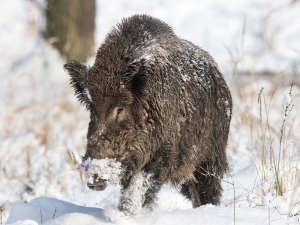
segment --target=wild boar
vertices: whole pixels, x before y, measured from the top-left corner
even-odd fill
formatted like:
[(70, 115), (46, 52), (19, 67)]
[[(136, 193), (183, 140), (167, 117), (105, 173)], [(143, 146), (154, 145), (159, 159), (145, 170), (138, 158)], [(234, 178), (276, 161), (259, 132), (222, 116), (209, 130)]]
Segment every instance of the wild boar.
[[(176, 36), (171, 27), (162, 21), (147, 15), (136, 15), (124, 19), (108, 34), (97, 52), (95, 62), (91, 68), (73, 60), (63, 66), (70, 74), (70, 81), (80, 102), (85, 105), (90, 114), (90, 121), (87, 136), (87, 149), (83, 161), (83, 167), (87, 172), (92, 160), (107, 160), (107, 166), (114, 162), (120, 164), (121, 172), (119, 177), (122, 188), (119, 209), (128, 215), (136, 215), (142, 208), (151, 209), (155, 202), (157, 193), (163, 185), (168, 183), (180, 188), (181, 193), (192, 201), (193, 207), (197, 207), (210, 203), (218, 206), (222, 193), (221, 180), (228, 169), (226, 150), (232, 112), (232, 98), (227, 85), (214, 60), (208, 53), (192, 43)], [(109, 182), (107, 176), (101, 176), (93, 171), (92, 179), (88, 179), (88, 186), (95, 190), (103, 190)]]

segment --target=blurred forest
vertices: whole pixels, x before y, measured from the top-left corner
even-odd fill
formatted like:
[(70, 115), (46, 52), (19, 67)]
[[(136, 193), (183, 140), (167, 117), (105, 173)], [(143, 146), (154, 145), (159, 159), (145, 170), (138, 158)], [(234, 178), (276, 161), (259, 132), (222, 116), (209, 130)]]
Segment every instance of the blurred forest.
[(95, 0), (48, 0), (45, 14), (46, 18), (46, 23), (45, 38), (58, 49), (61, 54), (66, 57), (67, 61), (74, 59), (82, 62), (86, 62), (87, 58), (93, 54), (94, 50), (95, 22), (96, 8), (96, 4)]

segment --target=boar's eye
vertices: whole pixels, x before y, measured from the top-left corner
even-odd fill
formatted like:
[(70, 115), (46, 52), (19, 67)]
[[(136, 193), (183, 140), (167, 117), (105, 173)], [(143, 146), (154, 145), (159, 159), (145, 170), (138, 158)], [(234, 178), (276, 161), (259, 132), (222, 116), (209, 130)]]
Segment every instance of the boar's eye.
[(125, 109), (123, 107), (119, 107), (117, 110), (117, 115), (118, 115)]
[(122, 107), (117, 107), (115, 113), (116, 113), (115, 116), (116, 121), (119, 121), (123, 119), (122, 113), (124, 110), (124, 108)]

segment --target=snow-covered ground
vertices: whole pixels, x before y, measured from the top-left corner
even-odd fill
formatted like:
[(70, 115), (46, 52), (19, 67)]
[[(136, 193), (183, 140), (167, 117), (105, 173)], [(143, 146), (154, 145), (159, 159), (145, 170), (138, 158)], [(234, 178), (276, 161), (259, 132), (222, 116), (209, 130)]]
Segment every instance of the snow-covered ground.
[[(221, 206), (206, 205), (196, 209), (173, 188), (166, 185), (160, 193), (157, 207), (150, 213), (145, 212), (134, 218), (128, 218), (117, 211), (119, 187), (112, 185), (102, 192), (93, 192), (86, 187), (79, 166), (81, 157), (85, 152), (87, 126), (89, 121), (88, 114), (75, 98), (69, 84), (69, 77), (63, 70), (64, 60), (52, 46), (41, 38), (44, 21), (41, 13), (45, 0), (14, 0), (1, 2), (0, 11), (0, 80), (0, 224), (123, 224), (299, 224), (300, 198), (299, 175), (300, 151), (300, 103), (300, 0), (246, 0), (242, 1), (226, 0), (213, 1), (209, 0), (198, 1), (162, 0), (143, 1), (97, 0), (97, 24), (96, 41), (98, 47), (112, 26), (124, 17), (139, 13), (149, 14), (165, 21), (173, 27), (177, 35), (193, 42), (209, 52), (216, 60), (225, 76), (233, 95), (234, 109), (228, 150), (228, 157), (233, 171), (224, 179), (223, 186), (224, 190)], [(290, 94), (290, 85), (293, 79), (294, 83)], [(88, 62), (93, 65), (93, 57)]]

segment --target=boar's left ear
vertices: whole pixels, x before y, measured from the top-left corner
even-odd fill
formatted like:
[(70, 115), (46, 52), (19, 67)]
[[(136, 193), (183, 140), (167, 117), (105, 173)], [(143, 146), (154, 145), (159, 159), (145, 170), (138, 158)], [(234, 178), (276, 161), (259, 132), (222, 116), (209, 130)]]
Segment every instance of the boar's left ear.
[(86, 106), (87, 109), (91, 108), (90, 107), (91, 99), (87, 85), (88, 79), (89, 67), (85, 66), (85, 65), (74, 60), (71, 60), (70, 62), (64, 65), (64, 69), (68, 71), (71, 78), (70, 83), (74, 89), (75, 90), (75, 94), (78, 98), (80, 102), (81, 103)]

